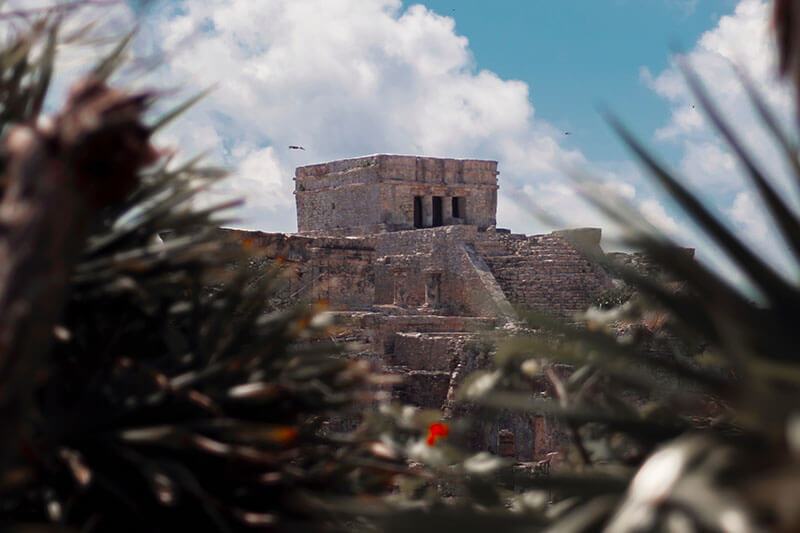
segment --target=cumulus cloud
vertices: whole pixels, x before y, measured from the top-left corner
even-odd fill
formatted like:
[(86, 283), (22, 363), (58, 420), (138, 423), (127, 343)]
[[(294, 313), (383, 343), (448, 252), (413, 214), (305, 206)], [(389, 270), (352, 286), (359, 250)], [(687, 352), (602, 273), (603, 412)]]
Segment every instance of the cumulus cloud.
[[(180, 146), (187, 155), (210, 148), (211, 159), (238, 170), (216, 195), (244, 197), (249, 204), (239, 212), (240, 226), (275, 231), (295, 230), (292, 175), (297, 165), (379, 152), (497, 159), (501, 165), (498, 224), (527, 233), (544, 230), (522, 197), (550, 215), (562, 215), (564, 225), (609, 226), (607, 219), (586, 205), (564, 177), (564, 168), (592, 167), (608, 191), (638, 204), (642, 214), (676, 234), (686, 235), (679, 220), (642, 187), (640, 174), (630, 162), (599, 163), (587, 160), (579, 151), (563, 147), (561, 131), (537, 117), (527, 83), (505, 79), (476, 65), (466, 38), (456, 34), (454, 20), (417, 5), (404, 9), (400, 0), (248, 0), (175, 1), (157, 4), (142, 24), (134, 49), (139, 57), (168, 57), (162, 68), (136, 83), (181, 88), (183, 96), (215, 84), (217, 90), (160, 136), (160, 142)], [(753, 124), (739, 120), (744, 96), (728, 64), (732, 58), (747, 66), (771, 104), (784, 111), (788, 95), (775, 83), (772, 66), (762, 60), (773, 55), (766, 28), (767, 4), (759, 0), (743, 0), (731, 16), (724, 17), (691, 49), (690, 57), (703, 78), (723, 100), (736, 123)], [(675, 67), (654, 75), (643, 68), (641, 80), (672, 104), (671, 118), (656, 134), (657, 140), (683, 146), (682, 168), (696, 187), (737, 192), (736, 163), (707, 126)], [(128, 4), (123, 2), (111, 18), (119, 27), (136, 19)], [(757, 128), (746, 127), (747, 140), (758, 143)], [(304, 145), (305, 151), (287, 150), (289, 145)], [(10, 0), (9, 7), (29, 0)], [(688, 9), (695, 3), (681, 2)]]
[(796, 279), (796, 269), (787, 245), (775, 227), (774, 222), (767, 213), (759, 198), (751, 191), (747, 190), (737, 193), (730, 207), (725, 209), (725, 214), (729, 217), (737, 234), (753, 249), (769, 260), (778, 272), (782, 272), (789, 279)]
[(731, 208), (727, 211), (735, 223), (743, 233), (749, 236), (756, 242), (764, 241), (769, 235), (768, 225), (764, 215), (764, 211), (761, 205), (753, 198), (753, 194), (749, 192), (741, 192), (736, 195)]
[[(5, 0), (0, 5), (0, 12), (7, 16), (0, 25), (0, 41), (7, 42), (49, 11), (54, 11), (62, 16), (63, 20), (60, 32), (61, 37), (73, 36), (86, 29), (87, 23), (92, 22), (91, 30), (84, 35), (84, 39), (74, 40), (71, 46), (59, 47), (55, 71), (48, 96), (48, 104), (50, 108), (63, 102), (69, 84), (95, 64), (97, 60), (130, 31), (135, 22), (135, 14), (125, 1), (104, 3), (101, 7), (97, 5), (81, 5), (71, 0)], [(11, 17), (9, 13), (17, 13)]]
[(675, 219), (668, 215), (664, 207), (658, 202), (651, 199), (643, 201), (640, 206), (640, 212), (646, 221), (665, 234), (674, 237), (678, 236), (680, 233), (679, 227)]
[[(781, 174), (780, 159), (774, 151), (774, 144), (765, 133), (732, 66), (737, 64), (753, 79), (757, 88), (778, 116), (788, 118), (792, 113), (792, 100), (788, 87), (777, 79), (776, 52), (769, 22), (771, 3), (764, 0), (741, 0), (731, 15), (721, 17), (716, 26), (705, 33), (686, 55), (688, 62), (707, 88), (714, 101), (756, 157), (776, 174)], [(690, 175), (699, 187), (716, 187), (728, 181), (737, 186), (734, 160), (729, 157), (727, 147), (722, 144), (706, 119), (695, 97), (688, 88), (674, 61), (672, 66), (655, 76), (644, 67), (641, 72), (641, 80), (672, 105), (671, 114), (667, 123), (656, 131), (655, 138), (661, 141), (673, 141), (683, 146), (684, 155), (680, 165), (685, 174)]]
[[(158, 74), (160, 83), (199, 87), (216, 84), (218, 89), (163, 137), (189, 150), (214, 149), (214, 157), (239, 169), (222, 194), (245, 195), (249, 206), (241, 226), (280, 231), (294, 231), (293, 170), (297, 165), (380, 152), (497, 159), (500, 163), (501, 181), (499, 224), (526, 233), (544, 229), (525, 206), (512, 202), (513, 191), (527, 190), (533, 199), (554, 212), (570, 213), (569, 224), (602, 225), (604, 219), (589, 209), (564, 187), (563, 166), (588, 164), (580, 152), (561, 147), (561, 131), (536, 117), (527, 83), (505, 79), (476, 66), (466, 38), (456, 33), (454, 20), (417, 5), (403, 9), (400, 0), (359, 1), (355, 0), (254, 0), (247, 2), (211, 0), (204, 2), (175, 2), (163, 5), (143, 29), (139, 47), (175, 48), (175, 54)], [(288, 151), (289, 144), (303, 145), (305, 151)]]
[[(563, 168), (591, 166), (579, 151), (563, 148), (561, 131), (536, 116), (528, 85), (476, 67), (467, 38), (456, 34), (454, 20), (418, 5), (403, 9), (401, 0), (248, 0), (177, 1), (157, 3), (140, 26), (134, 50), (140, 58), (167, 57), (165, 64), (148, 78), (135, 71), (123, 80), (128, 83), (182, 88), (183, 97), (214, 84), (213, 93), (157, 138), (161, 143), (180, 147), (187, 156), (211, 149), (211, 159), (236, 169), (235, 174), (206, 201), (242, 196), (248, 204), (238, 212), (239, 226), (275, 231), (295, 230), (292, 175), (297, 165), (379, 152), (497, 159), (501, 165), (498, 224), (528, 233), (549, 229), (533, 216), (534, 206), (552, 215), (564, 215), (561, 224), (606, 226), (608, 221), (576, 196), (563, 174)], [(599, 176), (612, 190), (632, 199), (637, 194), (627, 174), (607, 168)], [(74, 79), (87, 58), (76, 57), (60, 64), (61, 80)], [(136, 20), (127, 3), (121, 3), (111, 17), (119, 28)], [(75, 25), (97, 15), (98, 11), (74, 17)], [(29, 0), (10, 0), (10, 7), (22, 6)], [(288, 145), (304, 145), (305, 151), (288, 150)], [(64, 94), (64, 87), (57, 85), (54, 95)]]
[[(790, 204), (797, 206), (790, 176), (775, 142), (762, 126), (733, 67), (737, 65), (747, 72), (768, 105), (791, 132), (794, 113), (791, 92), (777, 77), (775, 46), (769, 23), (771, 3), (765, 0), (740, 0), (731, 15), (721, 17), (715, 26), (704, 34), (684, 56), (702, 81), (713, 100), (755, 161), (770, 175), (783, 196)], [(678, 168), (686, 183), (722, 215), (723, 221), (772, 261), (788, 269), (788, 263), (783, 244), (777, 237), (770, 220), (765, 219), (760, 201), (749, 189), (741, 165), (707, 120), (697, 100), (687, 86), (675, 62), (669, 68), (655, 75), (643, 67), (640, 77), (643, 82), (672, 105), (669, 120), (653, 134), (657, 141), (678, 146), (680, 153)]]

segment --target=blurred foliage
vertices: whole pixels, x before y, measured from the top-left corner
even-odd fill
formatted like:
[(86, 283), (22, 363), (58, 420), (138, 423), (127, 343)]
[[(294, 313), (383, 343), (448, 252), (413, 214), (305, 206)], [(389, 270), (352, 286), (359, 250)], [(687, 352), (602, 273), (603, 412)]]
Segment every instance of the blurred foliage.
[[(503, 464), (492, 465), (497, 483), (475, 494), (468, 493), (446, 508), (429, 507), (424, 513), (394, 521), (390, 529), (401, 531), (483, 531), (493, 528), (518, 531), (713, 531), (800, 531), (800, 510), (796, 496), (800, 481), (800, 366), (797, 321), (800, 316), (800, 217), (795, 210), (800, 192), (800, 154), (796, 136), (787, 135), (745, 72), (738, 73), (754, 109), (793, 174), (791, 199), (753, 158), (741, 138), (746, 134), (728, 123), (686, 60), (679, 58), (685, 78), (701, 107), (738, 160), (772, 221), (773, 235), (795, 261), (789, 274), (783, 273), (739, 237), (621, 124), (613, 115), (607, 117), (612, 127), (663, 190), (732, 262), (746, 282), (738, 284), (704, 264), (647, 223), (635, 207), (597, 190), (590, 180), (579, 180), (583, 194), (628, 232), (624, 244), (638, 250), (661, 275), (655, 276), (608, 256), (592, 255), (625, 284), (600, 296), (576, 325), (531, 312), (500, 344), (493, 365), (472, 375), (461, 389), (461, 401), (479, 407), (474, 416), (486, 417), (510, 411), (558, 420), (568, 437), (546, 476), (520, 475)], [(783, 73), (797, 81), (797, 1), (779, 1), (775, 7)], [(479, 509), (466, 503), (481, 497)]]
[[(550, 474), (535, 481), (515, 479), (518, 493), (508, 500), (512, 507), (536, 501), (545, 509), (544, 524), (531, 521), (526, 531), (800, 531), (800, 512), (795, 493), (800, 484), (800, 365), (797, 320), (800, 315), (800, 218), (793, 208), (798, 198), (786, 199), (746, 149), (734, 127), (729, 125), (689, 64), (681, 58), (684, 75), (700, 105), (737, 158), (773, 222), (774, 234), (794, 259), (793, 270), (786, 276), (735, 234), (613, 116), (608, 116), (609, 123), (668, 195), (731, 260), (753, 290), (747, 289), (693, 258), (691, 254), (650, 226), (631, 204), (594, 192), (592, 184), (582, 183), (583, 194), (630, 232), (623, 243), (642, 252), (665, 275), (653, 276), (603, 255), (592, 256), (626, 283), (622, 287), (601, 296), (577, 325), (530, 313), (521, 328), (501, 344), (492, 367), (473, 376), (462, 390), (462, 399), (496, 412), (508, 410), (558, 419), (569, 436)], [(740, 80), (764, 125), (793, 171), (795, 188), (800, 182), (797, 140), (785, 133), (744, 72)], [(460, 531), (479, 531), (468, 512), (450, 522)], [(555, 395), (541, 395), (543, 381)]]
[[(32, 407), (13, 462), (0, 470), (0, 526), (16, 530), (151, 531), (187, 529), (231, 531), (254, 527), (284, 530), (457, 531), (800, 531), (800, 510), (793, 495), (800, 484), (800, 368), (797, 358), (800, 288), (747, 246), (613, 117), (612, 126), (665, 190), (736, 265), (758, 294), (757, 300), (650, 227), (633, 208), (605, 195), (589, 195), (609, 216), (631, 230), (626, 244), (643, 251), (666, 275), (654, 277), (603, 256), (593, 257), (626, 283), (605, 296), (575, 325), (532, 313), (504, 339), (491, 366), (468, 377), (458, 396), (468, 415), (447, 421), (447, 436), (428, 446), (425, 433), (443, 414), (381, 402), (384, 379), (325, 339), (332, 332), (320, 307), (275, 308), (268, 303), (280, 278), (277, 267), (265, 265), (244, 242), (223, 238), (217, 229), (231, 203), (199, 209), (193, 197), (225, 175), (194, 160), (179, 165), (167, 157), (141, 175), (138, 188), (123, 201), (102, 211), (72, 277), (69, 301), (53, 333), (55, 345), (35, 379)], [(46, 20), (34, 25), (0, 52), (0, 130), (38, 120), (60, 38), (56, 21)], [(490, 454), (469, 452), (466, 443), (475, 423), (510, 411), (557, 420), (567, 439), (556, 457), (525, 468)], [(800, 261), (800, 219), (751, 157), (690, 69), (684, 70), (698, 100), (747, 171), (793, 258)], [(746, 76), (741, 77), (755, 107), (800, 183), (797, 142), (784, 133)], [(93, 75), (106, 80), (120, 63), (128, 38), (95, 68)], [(187, 107), (183, 104), (154, 123), (163, 124)]]
[(607, 310), (619, 307), (628, 302), (635, 293), (635, 289), (628, 285), (622, 285), (605, 291), (594, 298), (591, 305), (601, 310)]
[[(309, 527), (345, 529), (345, 514), (320, 503), (333, 496), (382, 494), (406, 465), (377, 443), (376, 433), (364, 424), (353, 431), (337, 430), (379, 396), (380, 377), (324, 339), (330, 326), (320, 306), (269, 307), (269, 296), (280, 281), (277, 267), (254, 269), (248, 265), (258, 262), (246, 244), (224, 238), (218, 228), (233, 202), (198, 208), (194, 196), (225, 176), (225, 171), (203, 166), (196, 159), (178, 165), (170, 155), (140, 174), (138, 187), (123, 201), (101, 211), (72, 275), (68, 301), (53, 332), (54, 347), (36, 373), (24, 428), (10, 464), (0, 464), (0, 529), (118, 531), (236, 530), (252, 527), (307, 531)], [(60, 20), (52, 16), (30, 26), (0, 52), (0, 132), (15, 124), (35, 124), (40, 116), (60, 40)], [(106, 80), (123, 61), (129, 38), (125, 38), (88, 75), (93, 80)], [(151, 131), (176, 115), (171, 111), (153, 125)], [(3, 439), (18, 438), (11, 431)]]

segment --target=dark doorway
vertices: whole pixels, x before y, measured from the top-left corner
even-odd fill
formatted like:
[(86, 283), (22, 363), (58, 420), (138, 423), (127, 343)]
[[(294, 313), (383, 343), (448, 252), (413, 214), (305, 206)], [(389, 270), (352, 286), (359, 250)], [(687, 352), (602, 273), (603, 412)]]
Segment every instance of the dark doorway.
[(465, 218), (465, 197), (452, 197), (452, 216), (455, 218)]
[(442, 226), (443, 214), (442, 197), (434, 196), (432, 208), (433, 206), (432, 227)]
[(415, 196), (413, 204), (413, 220), (414, 228), (423, 228), (422, 209), (422, 196)]

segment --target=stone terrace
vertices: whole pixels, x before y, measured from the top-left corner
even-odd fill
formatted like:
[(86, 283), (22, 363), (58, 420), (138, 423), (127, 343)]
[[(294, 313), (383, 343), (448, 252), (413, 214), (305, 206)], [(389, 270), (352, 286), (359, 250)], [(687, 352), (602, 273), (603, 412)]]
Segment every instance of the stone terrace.
[[(600, 229), (580, 229), (528, 236), (495, 229), (497, 194), (497, 163), (492, 161), (445, 159), (409, 156), (375, 155), (297, 168), (296, 193), (299, 233), (287, 234), (227, 230), (229, 238), (256, 246), (266, 258), (283, 258), (288, 278), (277, 299), (285, 302), (327, 300), (345, 327), (341, 340), (356, 341), (364, 348), (359, 355), (404, 378), (403, 384), (393, 389), (394, 397), (416, 406), (442, 410), (445, 417), (453, 412), (453, 393), (466, 375), (486, 364), (489, 351), (478, 334), (516, 321), (515, 308), (525, 307), (569, 317), (586, 308), (594, 297), (614, 286), (610, 277), (578, 250), (600, 253)], [(521, 461), (541, 459), (556, 446), (559, 431), (547, 419), (508, 416), (476, 433), (474, 446), (496, 452), (505, 450)]]

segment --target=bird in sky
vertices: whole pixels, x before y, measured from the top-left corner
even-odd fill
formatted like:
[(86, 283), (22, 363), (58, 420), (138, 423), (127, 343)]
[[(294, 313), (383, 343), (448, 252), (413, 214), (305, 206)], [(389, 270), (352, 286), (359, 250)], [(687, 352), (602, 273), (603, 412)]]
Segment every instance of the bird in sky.
[(304, 150), (305, 152), (305, 148), (303, 146), (295, 145), (290, 145), (288, 148), (291, 150)]
[(569, 135), (572, 133), (568, 131), (564, 131), (563, 134), (565, 135)]

